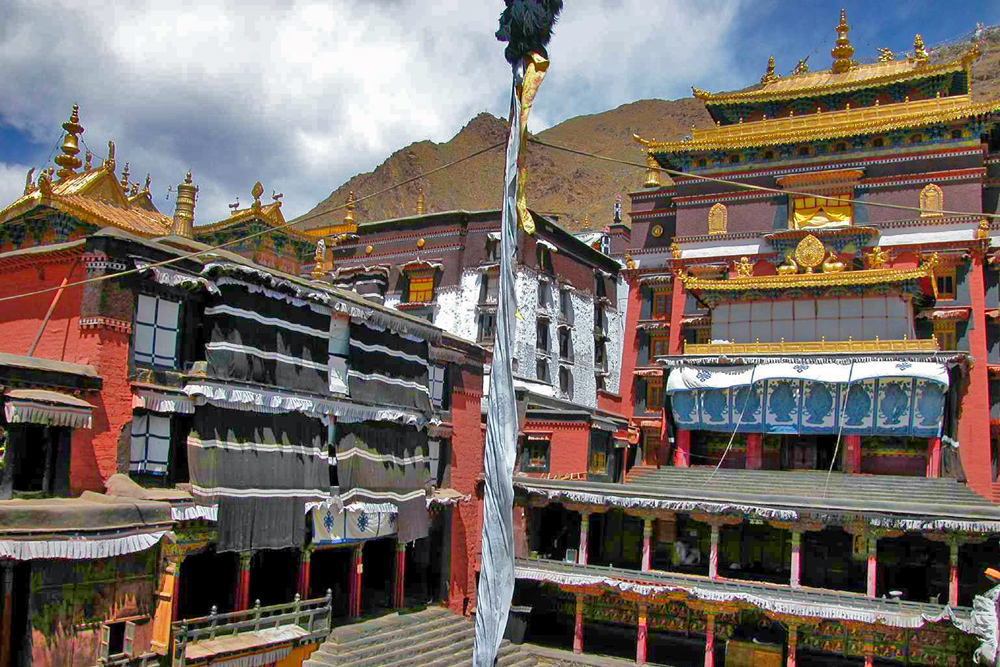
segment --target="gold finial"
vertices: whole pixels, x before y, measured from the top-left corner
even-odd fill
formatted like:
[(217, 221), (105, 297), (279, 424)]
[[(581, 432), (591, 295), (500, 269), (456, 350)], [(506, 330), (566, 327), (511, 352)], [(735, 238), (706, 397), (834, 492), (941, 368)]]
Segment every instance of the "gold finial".
[(28, 170), (26, 178), (25, 186), (23, 194), (26, 195), (33, 191), (35, 187), (33, 183), (33, 175), (35, 168), (33, 167)]
[(989, 239), (989, 224), (988, 220), (984, 218), (980, 222), (976, 231), (976, 239)]
[(326, 243), (324, 239), (319, 239), (316, 245), (314, 260), (314, 265), (311, 274), (314, 279), (318, 279), (321, 278), (324, 272), (324, 266), (326, 259)]
[(85, 162), (84, 167), (87, 171), (91, 170), (92, 166), (92, 162), (93, 154), (88, 150), (85, 154)]
[(138, 195), (139, 191), (139, 184), (137, 183), (132, 183), (130, 187), (130, 196), (134, 197), (134, 196)]
[(108, 156), (104, 163), (104, 168), (110, 173), (114, 173), (115, 169), (115, 145), (113, 141), (108, 141)]
[(766, 85), (776, 81), (781, 77), (775, 74), (775, 64), (773, 56), (770, 56), (768, 62), (765, 74), (761, 78), (760, 82), (762, 85)]
[(924, 64), (928, 62), (929, 56), (925, 48), (924, 43), (920, 34), (916, 34), (914, 42), (914, 48), (913, 61), (919, 64)]
[(52, 195), (52, 184), (51, 186), (52, 169), (51, 168), (42, 171), (39, 176), (37, 182), (38, 189), (43, 197), (48, 197)]
[(350, 224), (354, 224), (355, 199), (354, 194), (352, 189), (349, 193), (344, 220), (344, 223)]
[(251, 206), (252, 211), (259, 213), (261, 210), (260, 196), (264, 193), (264, 189), (260, 181), (257, 181), (252, 188), (251, 194), (254, 198), (254, 202)]
[(416, 212), (418, 216), (424, 215), (425, 211), (425, 203), (424, 190), (421, 186), (419, 189), (417, 201)]
[(809, 72), (809, 68), (807, 64), (809, 57), (808, 55), (806, 58), (798, 61), (795, 67), (792, 72), (793, 75), (800, 75), (805, 74)]
[(672, 242), (669, 247), (671, 254), (674, 259), (680, 259), (682, 255), (681, 249), (676, 242)]
[(894, 60), (894, 53), (890, 49), (881, 47), (877, 47), (877, 51), (879, 52), (878, 62), (890, 62)]
[(177, 192), (171, 234), (190, 239), (193, 239), (193, 230), (195, 203), (198, 187), (193, 184), (191, 174), (189, 170), (183, 183), (177, 186)]
[(84, 132), (84, 128), (79, 123), (78, 105), (74, 104), (69, 120), (61, 126), (67, 133), (60, 149), (62, 154), (55, 157), (54, 161), (60, 168), (57, 175), (60, 180), (64, 179), (74, 174), (76, 169), (80, 167), (82, 163), (76, 156), (80, 151), (78, 144), (78, 136)]
[(122, 188), (127, 190), (129, 181), (128, 182), (129, 170), (129, 164), (127, 161), (124, 166), (120, 182)]
[(142, 190), (144, 192), (149, 192), (151, 183), (151, 176), (148, 172)]
[(839, 24), (835, 28), (838, 35), (835, 46), (830, 52), (834, 60), (832, 68), (833, 73), (842, 73), (850, 70), (853, 65), (851, 58), (854, 52), (853, 48), (850, 44), (847, 34), (850, 28), (846, 21), (846, 10), (841, 8)]
[(647, 170), (644, 185), (645, 188), (658, 188), (662, 186), (660, 178), (659, 166), (651, 153), (647, 152), (646, 160), (647, 162)]
[(627, 269), (635, 269), (635, 264), (633, 256), (629, 253), (624, 254), (624, 261)]

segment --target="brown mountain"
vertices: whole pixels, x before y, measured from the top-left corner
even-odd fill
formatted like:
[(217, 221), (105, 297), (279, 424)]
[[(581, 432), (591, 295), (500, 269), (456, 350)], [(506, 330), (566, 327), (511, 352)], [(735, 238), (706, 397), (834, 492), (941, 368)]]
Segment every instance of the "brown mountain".
[[(530, 144), (527, 148), (529, 164), (528, 199), (532, 209), (552, 216), (569, 229), (598, 228), (610, 223), (615, 195), (640, 189), (645, 178), (644, 170), (569, 154)], [(644, 155), (632, 138), (633, 133), (663, 140), (677, 140), (688, 134), (691, 126), (702, 127), (712, 123), (701, 102), (693, 98), (669, 101), (654, 99), (628, 103), (610, 111), (572, 118), (536, 135), (541, 140), (604, 156), (644, 164)], [(373, 171), (352, 177), (301, 218), (305, 228), (335, 223), (343, 218), (343, 210), (323, 213), (346, 202), (349, 190), (357, 196), (367, 195), (505, 140), (507, 128), (506, 121), (483, 112), (471, 120), (453, 139), (441, 144), (423, 140), (397, 151)], [(503, 149), (495, 149), (478, 157), (357, 205), (356, 218), (359, 222), (389, 219), (415, 214), (419, 187), (425, 189), (425, 212), (495, 209), (500, 205)], [(980, 37), (983, 54), (972, 67), (972, 89), (975, 102), (1000, 98), (1000, 29), (992, 28)], [(970, 47), (968, 41), (935, 50), (932, 54), (933, 61), (953, 60)]]

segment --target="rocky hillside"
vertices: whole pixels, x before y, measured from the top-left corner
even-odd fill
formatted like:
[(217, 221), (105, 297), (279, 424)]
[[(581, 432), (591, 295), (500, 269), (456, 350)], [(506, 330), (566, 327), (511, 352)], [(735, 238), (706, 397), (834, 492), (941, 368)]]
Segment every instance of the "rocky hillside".
[[(640, 188), (644, 179), (644, 171), (529, 145), (527, 149), (529, 162), (528, 198), (533, 210), (554, 216), (567, 228), (603, 227), (611, 219), (614, 197)], [(702, 127), (712, 123), (701, 102), (693, 98), (669, 101), (656, 99), (634, 102), (603, 113), (575, 117), (536, 135), (542, 140), (606, 156), (643, 163), (644, 157), (631, 135), (675, 141), (689, 133), (691, 126)], [(415, 214), (419, 187), (424, 187), (427, 212), (461, 209), (477, 210), (499, 208), (503, 152), (495, 149), (454, 169), (445, 170), (357, 206), (356, 219), (362, 222), (400, 217)], [(352, 190), (359, 196), (376, 191), (504, 140), (507, 122), (484, 112), (471, 120), (453, 139), (441, 144), (423, 140), (395, 152), (374, 171), (353, 176), (310, 211), (309, 216), (343, 204)], [(1000, 98), (1000, 29), (989, 29), (980, 37), (983, 54), (973, 66), (972, 79), (973, 98), (978, 101)], [(967, 42), (933, 51), (933, 61), (949, 61), (970, 47)], [(342, 210), (303, 223), (307, 228), (341, 220)]]

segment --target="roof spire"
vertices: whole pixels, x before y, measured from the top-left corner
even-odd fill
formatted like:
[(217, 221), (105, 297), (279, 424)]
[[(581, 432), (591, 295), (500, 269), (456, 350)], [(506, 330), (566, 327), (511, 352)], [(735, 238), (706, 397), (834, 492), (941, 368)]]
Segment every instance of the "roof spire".
[(127, 190), (129, 182), (129, 162), (126, 162), (123, 169), (120, 184), (122, 188)]
[(660, 175), (659, 166), (652, 154), (647, 151), (646, 158), (647, 168), (645, 181), (643, 187), (646, 188), (658, 188), (662, 186)]
[(850, 70), (853, 65), (851, 58), (854, 52), (853, 48), (850, 44), (847, 34), (850, 28), (846, 21), (846, 9), (841, 9), (839, 23), (835, 29), (838, 35), (835, 46), (830, 52), (834, 60), (832, 68), (833, 73), (842, 73)]
[(775, 64), (773, 56), (770, 56), (768, 62), (765, 74), (761, 78), (760, 82), (762, 85), (766, 85), (776, 81), (781, 77), (775, 74)]
[(929, 61), (929, 56), (927, 52), (921, 35), (918, 33), (915, 37), (914, 46), (914, 51), (913, 60), (919, 64), (924, 64)]
[(61, 147), (62, 154), (57, 156), (54, 161), (60, 168), (56, 176), (61, 180), (73, 175), (76, 169), (82, 165), (81, 160), (75, 156), (80, 152), (78, 141), (78, 135), (83, 133), (84, 129), (79, 123), (78, 105), (74, 104), (69, 120), (61, 126), (67, 133)]
[(187, 171), (185, 181), (177, 186), (177, 193), (175, 201), (175, 208), (171, 230), (170, 234), (193, 240), (193, 227), (195, 203), (198, 187), (193, 184), (191, 172)]
[(417, 215), (420, 216), (424, 215), (425, 211), (425, 204), (424, 189), (420, 186), (419, 190), (416, 209)]
[(354, 220), (355, 200), (353, 190), (349, 192), (348, 200), (346, 206), (346, 213), (344, 219), (344, 224), (353, 224)]

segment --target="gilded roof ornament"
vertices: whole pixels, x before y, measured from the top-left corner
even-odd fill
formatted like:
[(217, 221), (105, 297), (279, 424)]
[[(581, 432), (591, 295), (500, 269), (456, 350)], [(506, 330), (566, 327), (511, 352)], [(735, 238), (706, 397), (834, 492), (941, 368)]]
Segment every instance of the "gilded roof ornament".
[(84, 168), (87, 172), (92, 169), (92, 164), (93, 154), (89, 150), (85, 154), (85, 158)]
[(149, 192), (150, 190), (151, 180), (151, 176), (148, 172), (142, 189), (143, 192)]
[(647, 170), (644, 185), (645, 188), (659, 188), (662, 184), (660, 178), (659, 166), (652, 154), (647, 151), (646, 157), (647, 165)]
[(120, 181), (120, 184), (123, 189), (127, 190), (129, 182), (128, 178), (129, 174), (129, 164), (130, 163), (126, 162), (124, 167)]
[(761, 76), (760, 83), (763, 85), (767, 85), (776, 81), (781, 77), (775, 74), (775, 64), (773, 56), (770, 56), (767, 65), (765, 74)]
[(913, 61), (923, 65), (928, 62), (929, 56), (927, 52), (921, 34), (916, 34), (914, 42), (914, 48)]
[(130, 187), (130, 190), (129, 195), (133, 197), (139, 194), (139, 184), (137, 183), (132, 183)]
[(76, 157), (80, 151), (78, 143), (80, 134), (84, 133), (84, 129), (79, 123), (78, 105), (74, 104), (69, 120), (61, 126), (67, 133), (60, 149), (62, 154), (55, 157), (54, 161), (60, 168), (56, 176), (61, 180), (73, 175), (82, 164), (80, 159)]
[(847, 34), (851, 28), (846, 21), (846, 9), (841, 9), (839, 23), (834, 30), (839, 34), (834, 47), (831, 51), (831, 55), (834, 59), (832, 67), (832, 72), (836, 74), (842, 73), (850, 70), (853, 66), (853, 61), (851, 60), (854, 50), (849, 41)]
[(346, 206), (346, 211), (344, 219), (344, 223), (353, 224), (354, 222), (355, 200), (354, 194), (353, 190), (349, 192), (348, 200)]
[(257, 181), (252, 188), (251, 193), (254, 199), (251, 209), (258, 214), (261, 210), (260, 196), (264, 193), (264, 189), (260, 181)]
[(695, 98), (702, 99), (706, 99), (711, 97), (710, 91), (705, 90), (692, 86), (692, 93)]
[(104, 163), (104, 169), (110, 173), (114, 173), (116, 167), (115, 162), (115, 145), (113, 141), (108, 141), (108, 156)]
[(792, 74), (797, 76), (808, 73), (810, 71), (807, 63), (809, 56), (805, 58), (798, 61), (795, 67), (792, 71)]
[(35, 188), (33, 181), (33, 175), (35, 168), (33, 167), (28, 170), (26, 178), (25, 186), (23, 194), (26, 195), (33, 191)]
[(238, 211), (239, 207), (239, 197), (237, 197), (235, 202), (228, 205), (228, 206), (231, 210), (231, 216), (235, 214)]
[(43, 197), (49, 197), (52, 195), (51, 174), (51, 169), (49, 170), (43, 170), (39, 175), (37, 183), (39, 191)]
[(894, 53), (890, 49), (881, 47), (877, 47), (877, 51), (879, 52), (878, 62), (890, 62), (894, 60)]
[(417, 214), (419, 216), (424, 215), (425, 209), (425, 203), (424, 190), (421, 186), (419, 189), (416, 208)]

